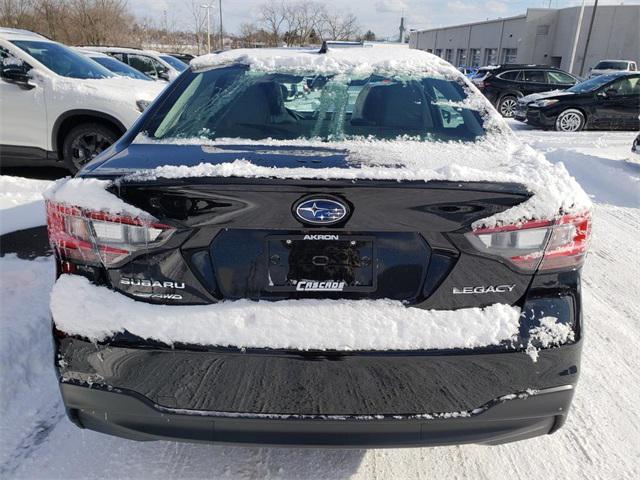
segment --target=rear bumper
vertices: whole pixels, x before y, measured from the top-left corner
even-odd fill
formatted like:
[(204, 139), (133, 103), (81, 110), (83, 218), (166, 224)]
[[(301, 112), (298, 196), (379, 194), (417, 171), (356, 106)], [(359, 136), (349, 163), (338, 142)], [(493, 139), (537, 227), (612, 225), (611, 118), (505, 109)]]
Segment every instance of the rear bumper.
[(537, 363), (522, 351), (383, 352), (321, 353), (259, 350), (247, 351), (215, 348), (196, 350), (97, 345), (77, 338), (57, 338), (58, 366), (62, 396), (70, 418), (81, 427), (137, 440), (171, 439), (189, 441), (252, 444), (375, 447), (474, 443), (495, 444), (519, 440), (552, 432), (564, 422), (578, 377), (581, 342), (539, 351)]
[(437, 418), (403, 417), (366, 418), (313, 416), (301, 418), (248, 415), (241, 416), (225, 415), (213, 412), (185, 411), (158, 407), (131, 392), (111, 391), (62, 383), (61, 390), (70, 418), (81, 427), (134, 440), (158, 440), (162, 439), (251, 445), (363, 447), (431, 446), (470, 443), (494, 445), (525, 439), (554, 432), (564, 423), (574, 391), (571, 385), (540, 391), (534, 395), (511, 399), (497, 400), (485, 411), (465, 417)]

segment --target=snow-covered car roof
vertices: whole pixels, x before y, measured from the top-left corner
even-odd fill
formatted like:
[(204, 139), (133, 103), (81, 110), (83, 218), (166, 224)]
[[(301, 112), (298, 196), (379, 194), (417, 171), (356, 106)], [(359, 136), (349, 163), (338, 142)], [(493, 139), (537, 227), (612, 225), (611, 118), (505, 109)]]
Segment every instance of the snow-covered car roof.
[(157, 56), (162, 55), (158, 52), (153, 50), (141, 49), (126, 47), (99, 46), (79, 46), (75, 48), (82, 50), (86, 50), (103, 53), (105, 52), (124, 53), (139, 54), (143, 54)]
[(22, 29), (16, 29), (12, 28), (0, 27), (0, 38), (7, 40), (31, 40), (35, 39), (43, 41), (52, 41), (46, 37), (34, 32), (28, 30)]
[(108, 55), (104, 53), (80, 47), (72, 47), (72, 49), (87, 56), (94, 57), (113, 58)]
[(461, 78), (462, 74), (448, 62), (430, 53), (397, 45), (378, 45), (372, 48), (346, 48), (330, 49), (325, 53), (319, 53), (318, 49), (299, 49), (281, 48), (259, 49), (237, 49), (214, 54), (209, 54), (195, 58), (190, 63), (192, 70), (199, 71), (231, 64), (241, 64), (249, 66), (251, 70), (271, 72), (283, 72), (301, 74), (333, 75), (337, 74), (360, 75), (382, 74), (405, 75), (434, 75), (452, 78)]

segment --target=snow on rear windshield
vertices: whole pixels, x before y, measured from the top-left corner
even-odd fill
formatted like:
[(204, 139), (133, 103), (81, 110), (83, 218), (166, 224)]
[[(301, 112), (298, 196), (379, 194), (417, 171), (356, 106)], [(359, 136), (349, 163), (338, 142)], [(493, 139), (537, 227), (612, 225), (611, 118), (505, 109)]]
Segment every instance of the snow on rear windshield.
[(422, 140), (473, 141), (484, 135), (483, 119), (478, 111), (469, 107), (464, 83), (443, 78), (408, 76), (390, 77), (373, 74), (360, 77), (356, 75), (327, 75), (270, 73), (250, 70), (243, 64), (192, 74), (188, 81), (183, 82), (146, 124), (145, 131), (150, 138), (159, 139), (201, 138), (205, 140), (220, 138), (270, 139), (285, 140), (305, 138), (336, 140), (355, 138), (393, 139), (404, 136)]

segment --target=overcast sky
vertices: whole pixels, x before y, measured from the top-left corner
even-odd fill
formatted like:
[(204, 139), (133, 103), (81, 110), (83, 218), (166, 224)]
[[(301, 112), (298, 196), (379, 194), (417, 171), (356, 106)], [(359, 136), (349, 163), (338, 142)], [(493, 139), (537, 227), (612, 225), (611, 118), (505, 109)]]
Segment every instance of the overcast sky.
[[(548, 7), (550, 2), (553, 8), (579, 5), (582, 0), (388, 0), (323, 0), (328, 8), (355, 14), (363, 31), (370, 29), (379, 37), (383, 37), (397, 34), (401, 15), (405, 13), (407, 29), (419, 29), (443, 26), (521, 14), (528, 8)], [(148, 16), (154, 18), (159, 22), (166, 11), (168, 21), (174, 23), (178, 28), (188, 30), (193, 29), (193, 22), (190, 11), (192, 0), (128, 0), (130, 6), (138, 18)], [(242, 23), (256, 21), (257, 6), (269, 0), (222, 0), (223, 19), (225, 31), (238, 32)], [(640, 0), (602, 0), (599, 4), (640, 4)], [(215, 16), (216, 26), (218, 22), (218, 0), (203, 0), (197, 3), (211, 3), (216, 5)], [(593, 4), (593, 0), (587, 0), (587, 5)]]

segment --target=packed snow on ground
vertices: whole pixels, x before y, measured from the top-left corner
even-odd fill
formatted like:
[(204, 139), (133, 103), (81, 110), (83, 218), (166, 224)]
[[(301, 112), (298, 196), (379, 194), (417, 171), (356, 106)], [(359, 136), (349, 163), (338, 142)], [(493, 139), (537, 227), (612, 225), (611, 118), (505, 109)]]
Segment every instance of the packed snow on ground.
[[(451, 311), (430, 311), (405, 307), (401, 302), (388, 300), (367, 301), (327, 300), (295, 300), (275, 302), (261, 302), (242, 300), (202, 306), (182, 306), (154, 305), (137, 301), (103, 287), (96, 287), (83, 277), (64, 275), (56, 282), (52, 294), (51, 308), (58, 330), (100, 341), (124, 330), (144, 338), (160, 341), (167, 344), (180, 343), (243, 347), (263, 347), (308, 350), (356, 350), (472, 348), (497, 344), (505, 340), (514, 340), (518, 333), (520, 309), (509, 305), (497, 304), (483, 309), (473, 308)], [(109, 305), (109, 309), (94, 309), (94, 305)], [(89, 318), (83, 312), (94, 310)]]
[(640, 349), (636, 346), (640, 333), (640, 305), (634, 288), (640, 275), (637, 250), (640, 221), (640, 166), (629, 162), (634, 132), (590, 132), (570, 134), (537, 131), (513, 121), (512, 125), (522, 139), (546, 151), (550, 162), (564, 162), (571, 174), (578, 179), (595, 202), (593, 240), (583, 274), (585, 338), (581, 377), (567, 424), (554, 435), (496, 447), (466, 446), (427, 448), (363, 450), (228, 447), (167, 442), (139, 443), (78, 429), (64, 417), (53, 372), (47, 291), (53, 283), (53, 267), (48, 260), (28, 261), (0, 257), (0, 356), (3, 409), (0, 415), (0, 475), (4, 478), (128, 478), (341, 479), (434, 478), (498, 480), (515, 478), (580, 480), (585, 479), (622, 480), (640, 477), (640, 418), (636, 401), (640, 396)]
[(42, 193), (51, 186), (52, 182), (47, 180), (38, 180), (4, 175), (0, 175), (0, 235), (13, 231), (29, 228), (45, 224), (46, 218), (44, 206), (42, 199)]

